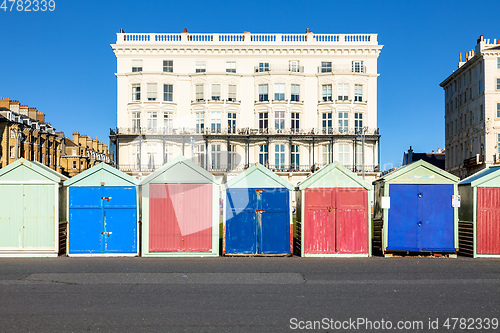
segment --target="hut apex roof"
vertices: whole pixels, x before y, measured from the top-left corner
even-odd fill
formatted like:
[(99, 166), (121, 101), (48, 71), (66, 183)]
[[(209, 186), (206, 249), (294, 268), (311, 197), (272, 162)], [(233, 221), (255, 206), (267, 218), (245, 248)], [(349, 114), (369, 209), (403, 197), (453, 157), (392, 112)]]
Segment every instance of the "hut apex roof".
[(273, 172), (259, 163), (256, 164), (247, 169), (247, 170), (236, 177), (232, 179), (225, 184), (225, 188), (268, 188), (283, 187), (289, 190), (293, 191), (295, 188), (287, 181), (283, 179)]

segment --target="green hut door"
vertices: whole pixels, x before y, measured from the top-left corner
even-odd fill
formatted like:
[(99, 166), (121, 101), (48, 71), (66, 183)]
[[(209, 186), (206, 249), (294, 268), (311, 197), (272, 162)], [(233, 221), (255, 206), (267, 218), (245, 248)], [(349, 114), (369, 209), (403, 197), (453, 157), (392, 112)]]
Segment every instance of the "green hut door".
[(55, 245), (55, 202), (54, 185), (50, 184), (6, 184), (0, 186), (0, 248), (5, 249), (53, 249)]

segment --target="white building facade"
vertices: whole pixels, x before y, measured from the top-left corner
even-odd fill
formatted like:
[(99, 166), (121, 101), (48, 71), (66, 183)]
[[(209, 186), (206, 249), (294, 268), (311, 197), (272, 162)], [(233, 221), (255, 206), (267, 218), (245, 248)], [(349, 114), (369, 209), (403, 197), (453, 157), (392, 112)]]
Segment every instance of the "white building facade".
[(445, 122), (446, 170), (462, 178), (470, 176), (488, 165), (499, 164), (500, 144), (500, 41), (484, 39), (482, 35), (478, 38), (476, 48), (465, 54), (464, 60), (461, 53), (458, 69), (439, 85), (445, 90)]
[(110, 135), (112, 143), (116, 145), (116, 158), (119, 169), (136, 176), (144, 176), (181, 153), (216, 175), (231, 177), (254, 163), (259, 162), (292, 181), (300, 180), (324, 165), (336, 161), (361, 174), (364, 168), (367, 178), (374, 178), (379, 171), (380, 137), (377, 124), (377, 60), (383, 46), (377, 44), (377, 34), (315, 34), (309, 31), (304, 34), (254, 34), (247, 32), (236, 34), (196, 34), (185, 32), (179, 33), (156, 34), (118, 33), (116, 44), (111, 45), (117, 58), (117, 128)]

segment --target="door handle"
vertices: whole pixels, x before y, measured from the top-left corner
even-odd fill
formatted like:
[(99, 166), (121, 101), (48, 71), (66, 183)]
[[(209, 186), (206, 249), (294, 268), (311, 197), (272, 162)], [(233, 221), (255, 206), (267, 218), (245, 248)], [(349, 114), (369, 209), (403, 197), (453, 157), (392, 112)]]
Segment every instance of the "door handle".
[(421, 226), (422, 222), (423, 221), (419, 221), (418, 224), (418, 226)]
[(113, 233), (111, 232), (101, 232), (101, 235), (107, 235), (108, 237)]

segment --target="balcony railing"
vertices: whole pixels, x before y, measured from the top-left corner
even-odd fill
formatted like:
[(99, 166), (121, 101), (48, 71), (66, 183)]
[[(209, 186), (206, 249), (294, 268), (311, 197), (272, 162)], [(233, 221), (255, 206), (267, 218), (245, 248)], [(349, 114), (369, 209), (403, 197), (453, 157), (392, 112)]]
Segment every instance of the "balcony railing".
[[(212, 130), (208, 127), (202, 131), (197, 131), (193, 128), (130, 128), (120, 127), (116, 129), (116, 135), (212, 135), (262, 135), (266, 136), (271, 135), (350, 135), (350, 136), (359, 134), (357, 129), (349, 129), (345, 130), (336, 128), (323, 128), (301, 129), (276, 129), (270, 128), (262, 129), (248, 128), (227, 129), (225, 128)], [(374, 128), (369, 128), (364, 135), (379, 135), (379, 130)]]
[(473, 167), (484, 163), (484, 155), (476, 154), (477, 155), (470, 158), (464, 160), (464, 167), (467, 168)]
[(254, 66), (254, 72), (256, 73), (277, 72), (290, 72), (303, 73), (304, 71), (304, 66), (296, 66), (282, 65), (278, 65), (270, 64), (269, 67), (265, 67)]
[(261, 44), (268, 44), (273, 45), (280, 44), (284, 45), (291, 44), (313, 44), (364, 45), (377, 45), (377, 34), (315, 34), (311, 32), (303, 34), (278, 34), (280, 33), (257, 34), (248, 32), (240, 33), (191, 33), (186, 32), (182, 33), (117, 33), (117, 44), (144, 44), (148, 43), (161, 44), (190, 44), (194, 43), (199, 44), (240, 44), (244, 45)]
[[(312, 165), (274, 165), (270, 164), (265, 167), (274, 172), (284, 172), (288, 173), (292, 172), (314, 172), (328, 164), (318, 163)], [(234, 172), (239, 172), (243, 171), (249, 167), (249, 165), (240, 164), (236, 165), (212, 164), (211, 161), (206, 169), (204, 164), (196, 163), (209, 172), (217, 173)], [(119, 164), (119, 170), (125, 172), (133, 173), (143, 172), (148, 173), (154, 171), (162, 166), (157, 164), (153, 165), (149, 164), (143, 164), (139, 166), (139, 164)], [(378, 172), (379, 169), (378, 165), (365, 165), (365, 172)], [(362, 166), (345, 165), (346, 168), (354, 172), (362, 172)], [(253, 163), (249, 164), (253, 166)]]
[(353, 68), (352, 65), (334, 65), (331, 67), (323, 67), (319, 66), (317, 67), (318, 73), (322, 74), (335, 73), (366, 73), (366, 67), (364, 66), (361, 68)]

